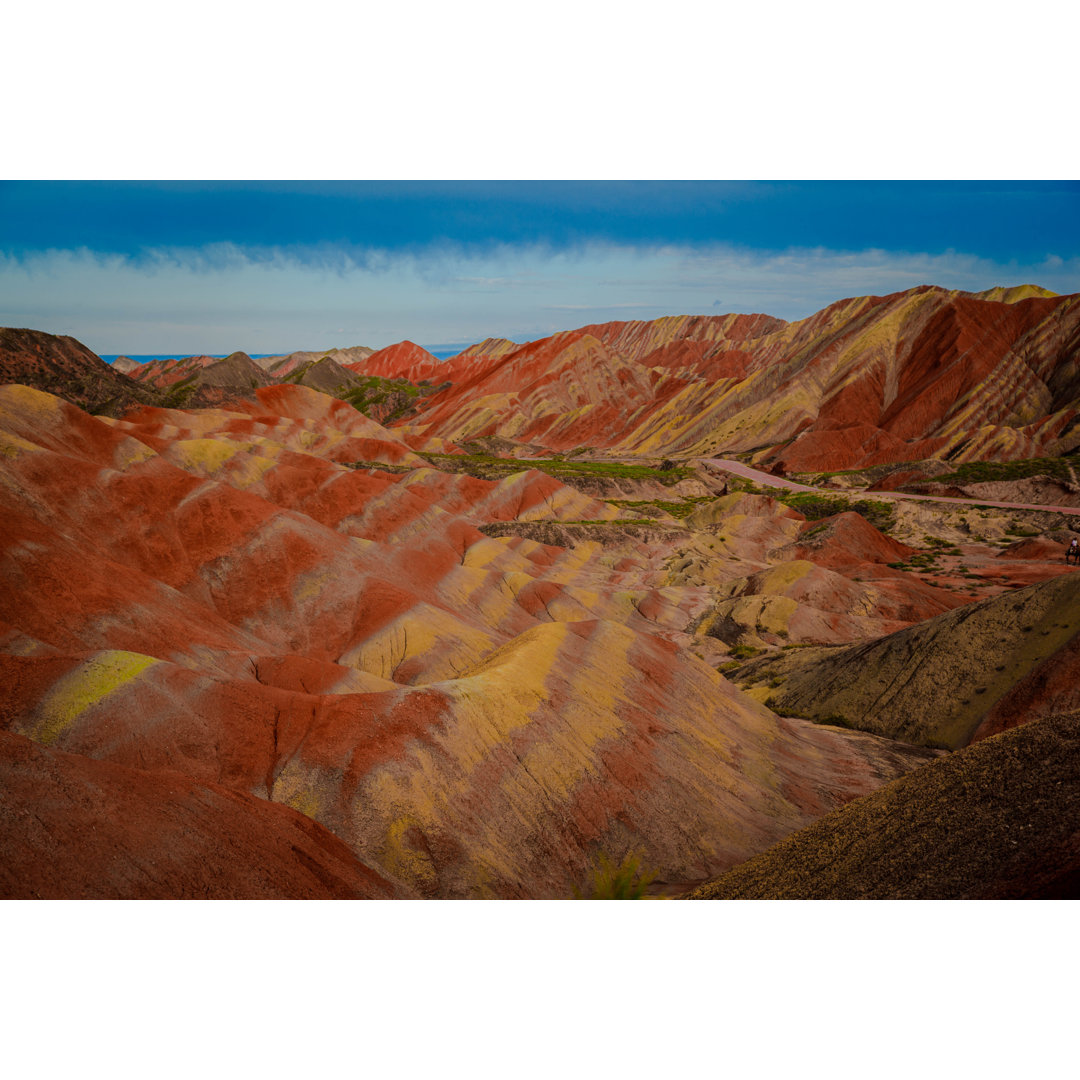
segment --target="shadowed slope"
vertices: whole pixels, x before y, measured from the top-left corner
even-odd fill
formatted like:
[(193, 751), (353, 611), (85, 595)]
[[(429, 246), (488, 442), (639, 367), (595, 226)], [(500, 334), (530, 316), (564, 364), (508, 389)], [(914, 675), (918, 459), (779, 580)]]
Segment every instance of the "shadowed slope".
[(357, 376), (330, 357), (324, 357), (306, 366), (296, 369), (299, 374), (294, 372), (289, 381), (299, 385), (303, 385), (327, 394), (333, 394), (337, 391), (354, 386), (360, 382)]
[(22, 736), (0, 730), (0, 897), (7, 899), (361, 899), (409, 895), (361, 863), (342, 841), (294, 810), (211, 783), (198, 783), (178, 772), (140, 770), (41, 747)]
[(690, 899), (1075, 899), (1080, 897), (1080, 748), (1080, 712), (1043, 718), (939, 759), (834, 812), (711, 883), (692, 891)]
[(791, 653), (750, 663), (739, 674), (739, 680), (769, 680), (774, 687), (768, 703), (778, 712), (826, 721), (841, 720), (847, 725), (914, 743), (958, 748), (987, 732), (1024, 722), (1042, 714), (1080, 708), (1080, 650), (1075, 646), (1080, 633), (1080, 573), (1067, 573), (1029, 587), (958, 608), (875, 641), (827, 651)]

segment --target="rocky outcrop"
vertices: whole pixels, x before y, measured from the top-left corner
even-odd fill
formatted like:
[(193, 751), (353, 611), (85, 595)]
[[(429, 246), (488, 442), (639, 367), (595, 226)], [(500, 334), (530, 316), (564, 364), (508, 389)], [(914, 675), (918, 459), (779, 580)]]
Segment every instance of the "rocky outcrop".
[(262, 366), (244, 352), (234, 352), (224, 359), (205, 356), (196, 356), (175, 360), (156, 361), (140, 366), (140, 370), (134, 373), (140, 381), (161, 391), (156, 403), (173, 406), (216, 407), (250, 398), (255, 389), (276, 384), (278, 380), (267, 373)]
[(207, 386), (248, 391), (263, 386), (272, 385), (274, 381), (245, 353), (237, 351), (222, 360), (207, 366), (201, 371), (198, 377), (200, 384)]
[(298, 385), (306, 386), (324, 393), (333, 395), (358, 384), (361, 380), (358, 376), (330, 357), (324, 357), (293, 372), (288, 381)]

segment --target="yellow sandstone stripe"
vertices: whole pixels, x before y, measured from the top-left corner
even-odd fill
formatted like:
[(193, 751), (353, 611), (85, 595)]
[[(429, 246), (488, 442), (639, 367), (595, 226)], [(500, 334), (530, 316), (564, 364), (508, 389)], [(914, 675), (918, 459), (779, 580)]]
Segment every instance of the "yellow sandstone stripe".
[(150, 667), (159, 662), (155, 658), (132, 652), (109, 650), (98, 654), (58, 681), (38, 707), (38, 719), (31, 729), (24, 733), (41, 744), (50, 746), (88, 709), (133, 680)]

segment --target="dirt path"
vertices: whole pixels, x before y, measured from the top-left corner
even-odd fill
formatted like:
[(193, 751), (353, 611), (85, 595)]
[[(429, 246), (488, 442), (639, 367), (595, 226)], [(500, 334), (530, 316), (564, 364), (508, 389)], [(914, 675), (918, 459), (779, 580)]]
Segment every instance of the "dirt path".
[(994, 507), (1010, 510), (1028, 510), (1052, 512), (1080, 517), (1080, 508), (1050, 505), (1003, 502), (984, 499), (953, 497), (880, 491), (868, 492), (842, 492), (814, 487), (793, 482), (727, 459), (704, 459), (697, 459), (701, 464), (713, 466), (724, 471), (743, 477), (763, 486), (771, 486), (795, 491), (816, 492), (827, 494), (849, 494), (853, 496), (881, 499), (902, 499)]

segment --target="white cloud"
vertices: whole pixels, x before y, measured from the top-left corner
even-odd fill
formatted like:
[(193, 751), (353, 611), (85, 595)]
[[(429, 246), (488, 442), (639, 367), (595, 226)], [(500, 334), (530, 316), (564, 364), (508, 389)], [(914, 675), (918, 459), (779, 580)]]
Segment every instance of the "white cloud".
[(376, 251), (359, 257), (330, 248), (318, 255), (275, 250), (251, 253), (232, 245), (160, 251), (138, 261), (86, 251), (53, 251), (20, 259), (0, 257), (0, 324), (69, 333), (101, 353), (273, 352), (318, 347), (343, 334), (353, 343), (379, 347), (407, 337), (420, 342), (477, 341), (492, 335), (521, 340), (616, 317), (756, 311), (796, 320), (847, 296), (890, 293), (922, 284), (977, 291), (997, 285), (1035, 283), (1059, 292), (1080, 292), (1080, 261), (1049, 254), (1037, 263), (1000, 263), (960, 252), (918, 253), (800, 249), (766, 253), (720, 247), (709, 250), (674, 247), (585, 246), (572, 251), (505, 247), (474, 257), (446, 251), (425, 259)]

